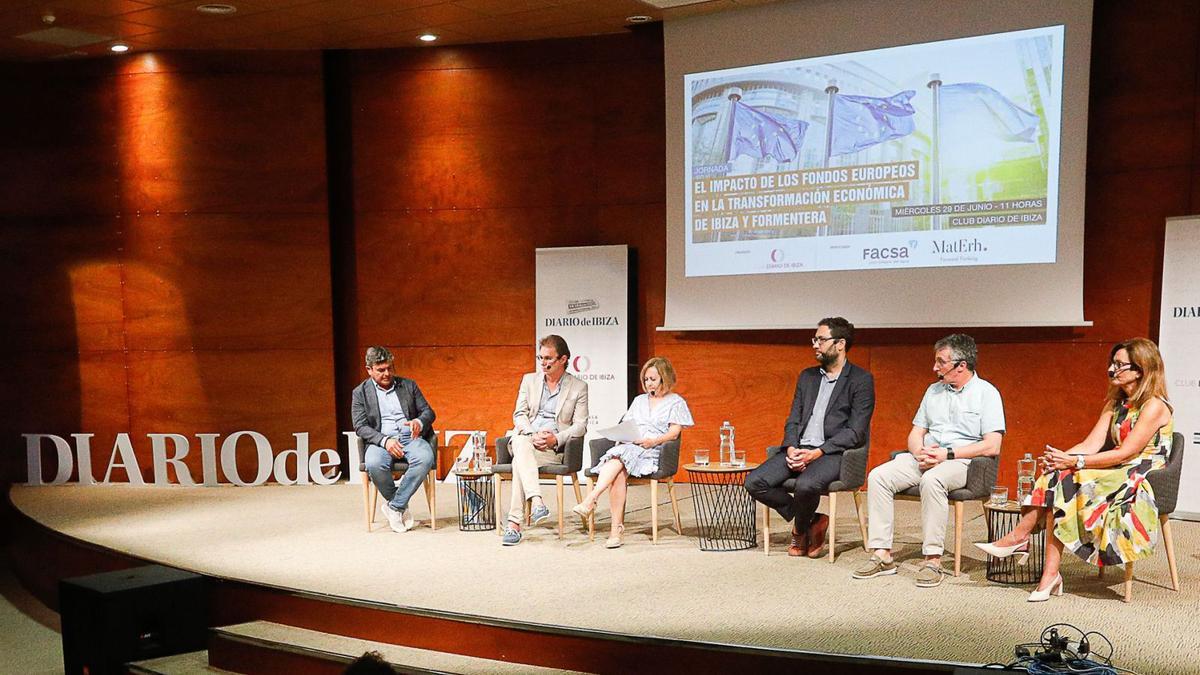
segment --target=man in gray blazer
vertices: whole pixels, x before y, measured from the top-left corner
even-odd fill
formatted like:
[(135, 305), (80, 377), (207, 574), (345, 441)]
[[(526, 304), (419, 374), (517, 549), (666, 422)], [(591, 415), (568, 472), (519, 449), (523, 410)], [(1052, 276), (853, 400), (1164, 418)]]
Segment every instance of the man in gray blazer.
[(503, 545), (515, 545), (522, 540), (521, 528), (526, 500), (531, 500), (531, 520), (535, 525), (549, 518), (550, 512), (540, 494), (538, 466), (562, 462), (564, 448), (568, 440), (585, 435), (589, 418), (587, 383), (566, 372), (570, 352), (566, 341), (558, 335), (548, 335), (538, 342), (539, 371), (523, 375), (513, 415), (513, 429), (509, 432), (512, 467), (513, 489), (507, 525), (502, 540)]
[[(787, 553), (793, 556), (820, 557), (829, 525), (829, 516), (817, 513), (820, 497), (830, 484), (839, 479), (843, 451), (866, 444), (875, 402), (873, 377), (870, 373), (846, 360), (854, 339), (854, 326), (842, 317), (822, 318), (811, 342), (819, 365), (803, 370), (798, 379), (782, 445), (787, 449), (770, 458), (747, 476), (745, 486), (755, 499), (774, 509), (786, 520), (793, 521), (792, 541)], [(792, 496), (782, 485), (789, 478), (796, 478)]]
[[(408, 508), (409, 501), (435, 464), (435, 455), (432, 442), (435, 413), (413, 380), (394, 375), (394, 358), (385, 347), (371, 346), (366, 349), (365, 362), (368, 378), (355, 388), (352, 394), (352, 421), (357, 435), (367, 444), (364, 459), (368, 476), (385, 500), (382, 509), (393, 531), (403, 532), (413, 527), (414, 519)], [(403, 459), (409, 463), (398, 487), (393, 480), (393, 460)]]

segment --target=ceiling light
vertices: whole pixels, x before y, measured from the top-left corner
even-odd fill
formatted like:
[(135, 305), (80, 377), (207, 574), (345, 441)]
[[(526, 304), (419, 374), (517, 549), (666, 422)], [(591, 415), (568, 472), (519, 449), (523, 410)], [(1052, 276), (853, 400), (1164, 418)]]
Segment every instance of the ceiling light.
[(654, 19), (652, 17), (645, 15), (634, 15), (626, 17), (626, 22), (633, 24), (637, 24), (650, 22)]
[(418, 39), (424, 42), (433, 42), (437, 40), (438, 36), (434, 34), (430, 33), (424, 33), (426, 34), (419, 35)]
[(229, 15), (237, 12), (236, 6), (230, 4), (218, 3), (199, 4), (195, 10), (203, 14), (216, 15)]
[(121, 42), (117, 42), (110, 45), (109, 50), (115, 53), (124, 53), (130, 50), (128, 45)]

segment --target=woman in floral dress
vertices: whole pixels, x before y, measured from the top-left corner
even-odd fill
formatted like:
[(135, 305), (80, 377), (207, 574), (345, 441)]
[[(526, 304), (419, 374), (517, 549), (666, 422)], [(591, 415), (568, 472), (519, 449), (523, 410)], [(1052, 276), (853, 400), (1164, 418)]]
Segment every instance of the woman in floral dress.
[(1059, 570), (1063, 548), (1095, 566), (1122, 565), (1151, 555), (1158, 539), (1159, 519), (1152, 489), (1145, 475), (1166, 465), (1173, 434), (1172, 408), (1166, 400), (1166, 382), (1161, 356), (1156, 345), (1146, 338), (1135, 338), (1115, 345), (1110, 352), (1109, 388), (1103, 410), (1095, 426), (1083, 441), (1065, 451), (1048, 446), (1041, 459), (1042, 473), (1024, 504), (1023, 516), (1012, 532), (993, 543), (976, 545), (992, 556), (1005, 557), (1016, 554), (1027, 556), (1028, 537), (1044, 514), (1047, 530), (1047, 549), (1043, 574), (1038, 587), (1030, 596), (1029, 601), (1044, 601), (1053, 593), (1061, 596), (1063, 584)]

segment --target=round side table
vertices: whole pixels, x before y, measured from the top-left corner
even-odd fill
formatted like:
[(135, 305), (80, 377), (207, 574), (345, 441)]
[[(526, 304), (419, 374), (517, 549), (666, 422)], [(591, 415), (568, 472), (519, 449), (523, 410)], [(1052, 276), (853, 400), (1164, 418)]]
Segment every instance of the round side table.
[(749, 549), (757, 547), (757, 508), (753, 499), (744, 487), (745, 478), (758, 464), (749, 463), (739, 467), (722, 464), (697, 465), (685, 464), (691, 484), (699, 530), (699, 548), (705, 551), (732, 551)]
[[(986, 577), (988, 581), (1005, 584), (1033, 584), (1039, 581), (1043, 570), (1045, 551), (1045, 532), (1042, 528), (1029, 536), (1029, 556), (1025, 565), (1016, 564), (1021, 554), (1015, 554), (1006, 558), (997, 558), (989, 555), (986, 567)], [(1002, 505), (995, 505), (989, 502), (984, 502), (984, 509), (987, 517), (988, 541), (995, 541), (1009, 533), (1015, 527), (1021, 516), (1021, 507), (1016, 501), (1009, 501)]]
[(490, 531), (496, 529), (496, 516), (493, 484), (491, 471), (458, 471), (456, 475), (460, 522), (459, 526), (461, 531)]

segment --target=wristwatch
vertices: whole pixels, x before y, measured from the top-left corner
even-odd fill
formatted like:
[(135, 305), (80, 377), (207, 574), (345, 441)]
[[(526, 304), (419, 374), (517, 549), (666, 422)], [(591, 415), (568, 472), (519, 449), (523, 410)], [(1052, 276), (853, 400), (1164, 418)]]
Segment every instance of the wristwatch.
[(951, 460), (955, 459), (955, 453), (953, 449), (947, 449), (946, 452), (946, 458), (947, 460)]
[(1081, 454), (1077, 456), (1075, 467), (1077, 470), (1081, 470), (1085, 468), (1085, 456)]

